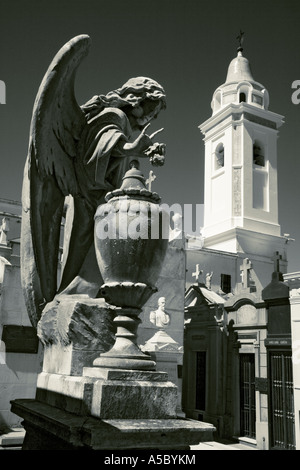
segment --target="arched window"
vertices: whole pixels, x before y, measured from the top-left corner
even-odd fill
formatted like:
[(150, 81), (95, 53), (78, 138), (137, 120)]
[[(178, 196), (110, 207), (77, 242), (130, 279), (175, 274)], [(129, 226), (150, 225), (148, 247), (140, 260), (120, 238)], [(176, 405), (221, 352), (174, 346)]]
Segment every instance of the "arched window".
[(215, 151), (215, 170), (217, 170), (223, 167), (224, 167), (224, 147), (222, 143), (220, 143), (217, 147)]
[(238, 102), (241, 103), (247, 103), (249, 102), (249, 98), (251, 95), (251, 85), (245, 82), (238, 85), (237, 94)]
[(267, 211), (269, 210), (269, 179), (268, 162), (265, 157), (265, 150), (264, 145), (257, 141), (253, 142), (253, 208), (262, 210)]
[(256, 142), (254, 142), (253, 149), (253, 164), (256, 165), (263, 167), (265, 166), (265, 160), (263, 146)]
[(239, 101), (240, 103), (245, 102), (247, 102), (247, 98), (245, 93), (243, 92), (241, 92), (239, 96)]

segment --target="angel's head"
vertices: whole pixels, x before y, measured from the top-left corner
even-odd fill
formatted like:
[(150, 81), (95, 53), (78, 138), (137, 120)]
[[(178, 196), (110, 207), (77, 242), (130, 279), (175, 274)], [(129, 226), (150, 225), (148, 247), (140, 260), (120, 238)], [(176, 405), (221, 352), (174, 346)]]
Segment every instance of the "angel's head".
[(144, 127), (149, 122), (156, 117), (161, 110), (166, 108), (166, 95), (162, 86), (153, 79), (141, 76), (129, 79), (122, 87), (110, 92), (106, 95), (102, 95), (95, 97), (87, 103), (81, 108), (87, 113), (89, 113), (89, 119), (99, 112), (99, 110), (108, 107), (116, 107), (123, 110), (128, 116), (133, 127), (137, 129)]
[(155, 119), (161, 110), (166, 108), (166, 97), (164, 89), (159, 83), (152, 79), (145, 77), (136, 77), (130, 79), (120, 88), (108, 94), (107, 97), (117, 97), (120, 101), (120, 106), (129, 118), (133, 129), (141, 129), (153, 119)]

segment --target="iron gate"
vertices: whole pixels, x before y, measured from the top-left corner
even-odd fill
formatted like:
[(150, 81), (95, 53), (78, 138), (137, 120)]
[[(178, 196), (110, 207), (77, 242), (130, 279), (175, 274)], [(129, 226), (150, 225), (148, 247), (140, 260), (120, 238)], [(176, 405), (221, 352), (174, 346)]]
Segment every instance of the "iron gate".
[(295, 435), (293, 387), (292, 360), (291, 352), (270, 352), (270, 385), (271, 389), (270, 398), (270, 428), (271, 448), (276, 449), (295, 450)]
[(255, 438), (256, 436), (256, 417), (255, 394), (255, 367), (254, 354), (240, 354), (240, 435), (244, 437)]

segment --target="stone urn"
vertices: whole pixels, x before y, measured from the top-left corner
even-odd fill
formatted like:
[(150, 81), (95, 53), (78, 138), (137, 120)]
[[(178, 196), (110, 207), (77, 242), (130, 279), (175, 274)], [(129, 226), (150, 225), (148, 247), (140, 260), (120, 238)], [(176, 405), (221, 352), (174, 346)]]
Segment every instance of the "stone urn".
[(161, 271), (168, 245), (169, 231), (169, 214), (159, 206), (160, 198), (158, 194), (147, 190), (144, 177), (139, 169), (139, 162), (135, 160), (130, 163), (131, 168), (125, 174), (121, 188), (106, 194), (106, 203), (98, 207), (95, 217), (95, 246), (98, 265), (104, 282), (101, 288), (101, 294), (109, 304), (115, 307), (117, 315), (114, 320), (117, 324), (116, 341), (112, 349), (95, 360), (93, 365), (114, 368), (148, 370), (155, 370), (155, 364), (151, 359), (150, 355), (144, 354), (137, 345), (137, 327), (140, 322), (139, 315), (144, 304), (157, 289), (155, 285)]

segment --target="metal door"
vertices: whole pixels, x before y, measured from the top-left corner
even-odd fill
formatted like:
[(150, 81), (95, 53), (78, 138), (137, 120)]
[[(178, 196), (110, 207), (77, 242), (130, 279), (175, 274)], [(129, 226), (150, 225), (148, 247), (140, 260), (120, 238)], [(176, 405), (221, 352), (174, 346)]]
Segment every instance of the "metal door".
[(256, 416), (255, 393), (255, 361), (254, 354), (240, 354), (240, 436), (251, 438), (255, 438), (256, 434)]
[(271, 390), (270, 397), (270, 427), (271, 449), (276, 449), (295, 450), (295, 435), (294, 412), (293, 385), (292, 362), (292, 357), (291, 352), (270, 352), (270, 386)]

